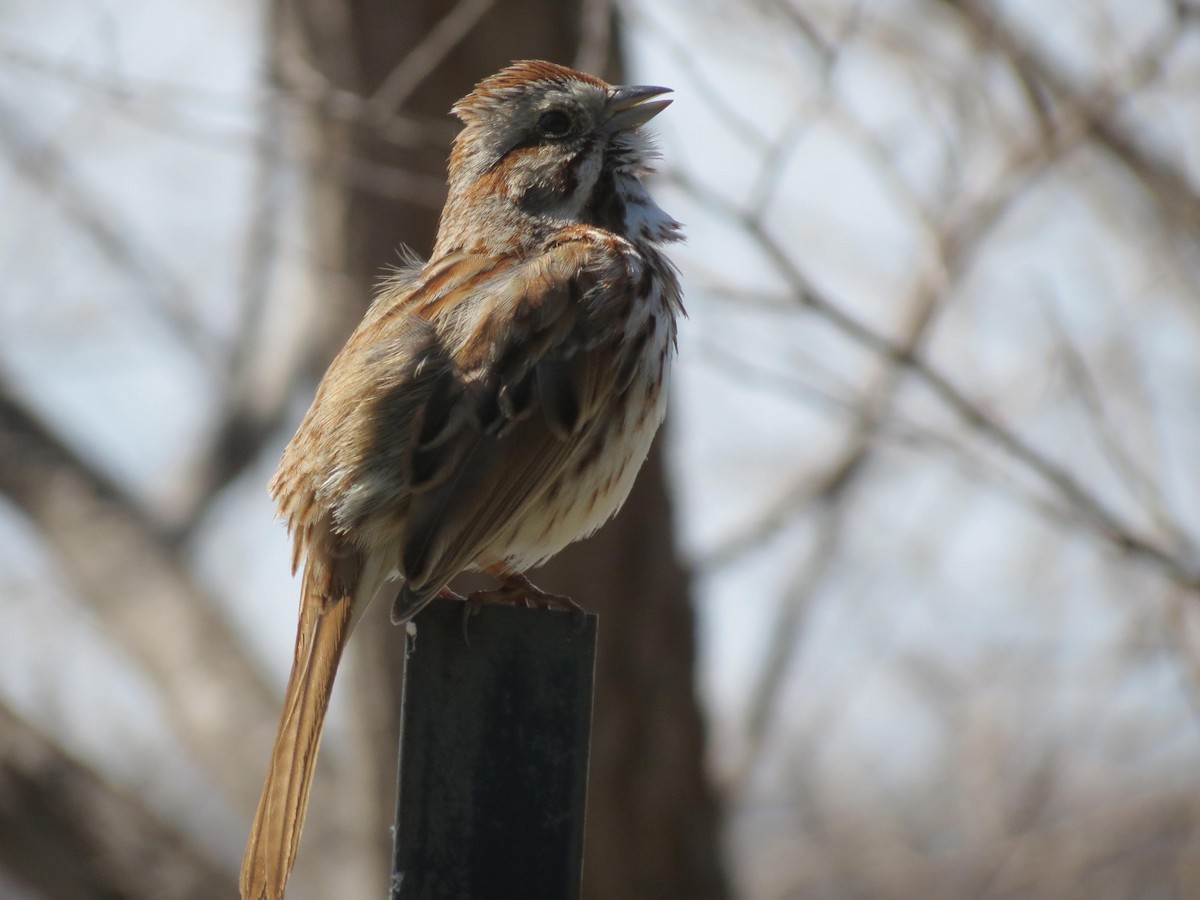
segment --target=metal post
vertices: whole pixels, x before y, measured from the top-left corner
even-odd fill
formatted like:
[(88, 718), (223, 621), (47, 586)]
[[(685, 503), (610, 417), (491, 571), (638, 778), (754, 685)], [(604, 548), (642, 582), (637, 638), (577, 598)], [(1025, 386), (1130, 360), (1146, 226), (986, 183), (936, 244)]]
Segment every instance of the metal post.
[(516, 898), (575, 900), (580, 895), (586, 791), (597, 619), (592, 615), (492, 605), (483, 607), (464, 624), (462, 603), (435, 600), (408, 625), (405, 681), (402, 701), (399, 778), (391, 900), (510, 900)]

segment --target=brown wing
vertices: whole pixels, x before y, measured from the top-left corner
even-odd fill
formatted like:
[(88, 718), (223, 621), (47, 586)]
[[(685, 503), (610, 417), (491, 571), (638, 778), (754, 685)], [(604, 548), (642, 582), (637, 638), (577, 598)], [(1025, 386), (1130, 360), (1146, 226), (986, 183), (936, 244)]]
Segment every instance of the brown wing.
[(411, 289), (379, 301), (327, 372), (313, 405), (286, 453), (271, 488), (295, 533), (297, 555), (322, 516), (331, 516), (334, 531), (364, 548), (393, 544), (410, 605), (417, 606), (466, 566), (568, 466), (596, 422), (598, 411), (619, 376), (611, 351), (621, 337), (612, 308), (617, 299), (628, 296), (637, 264), (627, 243), (587, 230), (524, 262), (459, 254), (428, 265)]
[[(414, 462), (427, 452), (439, 461), (426, 467), (414, 465), (413, 495), (408, 513), (402, 551), (402, 568), (408, 581), (396, 609), (413, 611), (433, 592), (478, 557), (527, 510), (587, 446), (618, 373), (612, 357), (621, 335), (613, 311), (614, 301), (629, 294), (633, 265), (627, 244), (587, 236), (558, 246), (499, 282), (489, 285), (486, 295), (462, 299), (462, 305), (441, 320), (455, 365), (445, 383), (453, 396), (447, 406), (456, 412), (428, 449), (415, 447)], [(431, 472), (428, 482), (418, 482), (418, 474)]]

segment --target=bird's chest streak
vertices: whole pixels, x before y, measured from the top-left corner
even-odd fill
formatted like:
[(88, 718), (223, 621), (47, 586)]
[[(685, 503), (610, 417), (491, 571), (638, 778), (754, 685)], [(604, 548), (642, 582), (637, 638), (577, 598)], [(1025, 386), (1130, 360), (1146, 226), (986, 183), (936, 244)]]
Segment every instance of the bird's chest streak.
[(624, 371), (607, 406), (579, 441), (567, 464), (529, 504), (527, 510), (499, 535), (493, 550), (480, 559), (480, 568), (499, 563), (521, 570), (541, 564), (582, 535), (590, 534), (611, 518), (624, 503), (665, 414), (668, 376), (674, 348), (674, 337), (662, 316), (652, 313), (644, 317), (641, 330), (615, 348), (613, 365)]

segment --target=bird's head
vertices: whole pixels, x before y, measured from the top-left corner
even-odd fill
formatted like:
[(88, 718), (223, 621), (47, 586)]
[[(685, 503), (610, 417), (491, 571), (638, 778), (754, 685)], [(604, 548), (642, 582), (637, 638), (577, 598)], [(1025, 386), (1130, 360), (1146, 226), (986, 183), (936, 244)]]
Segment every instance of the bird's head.
[[(670, 89), (653, 86), (612, 86), (596, 77), (543, 61), (519, 61), (482, 81), (452, 109), (465, 125), (456, 139), (450, 161), (450, 192), (438, 244), (444, 251), (470, 241), (463, 228), (522, 229), (540, 232), (567, 224), (592, 224), (627, 236), (647, 216), (629, 206), (653, 205), (640, 182), (653, 154), (639, 128), (672, 103), (669, 99), (656, 99)], [(664, 232), (677, 226), (659, 210), (663, 222), (654, 227), (664, 234), (645, 234), (651, 240), (671, 239)]]

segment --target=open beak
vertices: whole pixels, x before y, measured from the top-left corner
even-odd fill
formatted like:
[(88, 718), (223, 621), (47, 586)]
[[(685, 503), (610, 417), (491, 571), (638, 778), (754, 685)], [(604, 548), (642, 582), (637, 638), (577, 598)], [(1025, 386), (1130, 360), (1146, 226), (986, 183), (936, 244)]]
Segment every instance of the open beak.
[(618, 86), (611, 90), (606, 106), (609, 117), (604, 127), (608, 132), (617, 132), (633, 129), (643, 125), (671, 104), (672, 100), (668, 99), (651, 102), (644, 102), (652, 98), (672, 91), (667, 87), (636, 85), (634, 86)]

